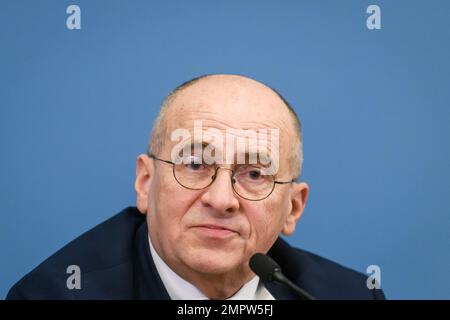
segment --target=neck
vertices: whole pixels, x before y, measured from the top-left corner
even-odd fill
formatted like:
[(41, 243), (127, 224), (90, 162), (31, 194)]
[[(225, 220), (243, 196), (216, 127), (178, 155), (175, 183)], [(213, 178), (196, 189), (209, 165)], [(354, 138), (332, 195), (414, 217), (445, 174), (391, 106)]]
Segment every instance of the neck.
[(194, 285), (196, 287), (206, 296), (211, 299), (226, 299), (231, 297), (235, 294), (249, 281), (255, 276), (252, 272), (239, 269), (225, 274), (208, 274), (200, 273), (188, 268), (181, 268), (182, 270), (173, 270), (183, 278)]

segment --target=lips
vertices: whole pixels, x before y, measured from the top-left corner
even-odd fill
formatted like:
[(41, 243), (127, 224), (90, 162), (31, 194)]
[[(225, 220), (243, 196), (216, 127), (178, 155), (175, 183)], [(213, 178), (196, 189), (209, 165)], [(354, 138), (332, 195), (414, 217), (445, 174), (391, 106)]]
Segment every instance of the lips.
[(198, 225), (191, 227), (194, 229), (202, 234), (202, 235), (214, 238), (225, 238), (234, 236), (239, 234), (238, 232), (234, 230), (227, 227), (218, 225), (210, 224), (200, 224), (202, 225)]

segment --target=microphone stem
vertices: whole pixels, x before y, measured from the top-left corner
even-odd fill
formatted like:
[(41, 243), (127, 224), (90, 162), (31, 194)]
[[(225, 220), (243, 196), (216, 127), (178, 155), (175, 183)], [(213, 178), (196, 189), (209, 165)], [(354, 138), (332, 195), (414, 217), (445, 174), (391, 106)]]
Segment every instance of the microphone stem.
[(316, 298), (311, 295), (307, 292), (299, 287), (291, 281), (286, 277), (285, 278), (284, 274), (278, 271), (273, 274), (273, 280), (280, 282), (288, 286), (292, 290), (297, 293), (298, 296), (303, 300), (316, 300)]

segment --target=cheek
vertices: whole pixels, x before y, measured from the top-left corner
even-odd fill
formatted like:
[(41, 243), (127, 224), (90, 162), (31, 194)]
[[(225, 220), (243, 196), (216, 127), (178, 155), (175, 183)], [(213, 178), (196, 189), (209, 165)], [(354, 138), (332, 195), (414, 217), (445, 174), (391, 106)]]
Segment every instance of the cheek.
[(156, 176), (150, 187), (149, 206), (150, 209), (147, 218), (151, 232), (156, 235), (159, 241), (162, 242), (175, 243), (182, 230), (182, 220), (184, 215), (188, 210), (193, 200), (193, 195), (187, 190), (174, 181), (174, 179), (171, 175), (166, 177)]
[(287, 213), (285, 202), (279, 201), (266, 201), (248, 211), (248, 215), (252, 231), (251, 235), (251, 239), (257, 251), (265, 252), (271, 247), (276, 240), (284, 225)]

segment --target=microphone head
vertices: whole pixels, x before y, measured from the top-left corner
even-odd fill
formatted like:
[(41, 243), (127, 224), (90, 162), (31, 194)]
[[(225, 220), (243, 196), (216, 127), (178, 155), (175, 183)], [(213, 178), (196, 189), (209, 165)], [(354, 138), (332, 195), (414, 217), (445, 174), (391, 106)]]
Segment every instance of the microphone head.
[(249, 265), (252, 271), (257, 275), (264, 281), (272, 282), (274, 280), (273, 275), (277, 272), (281, 272), (280, 266), (270, 257), (264, 254), (260, 253), (256, 253), (250, 258)]

